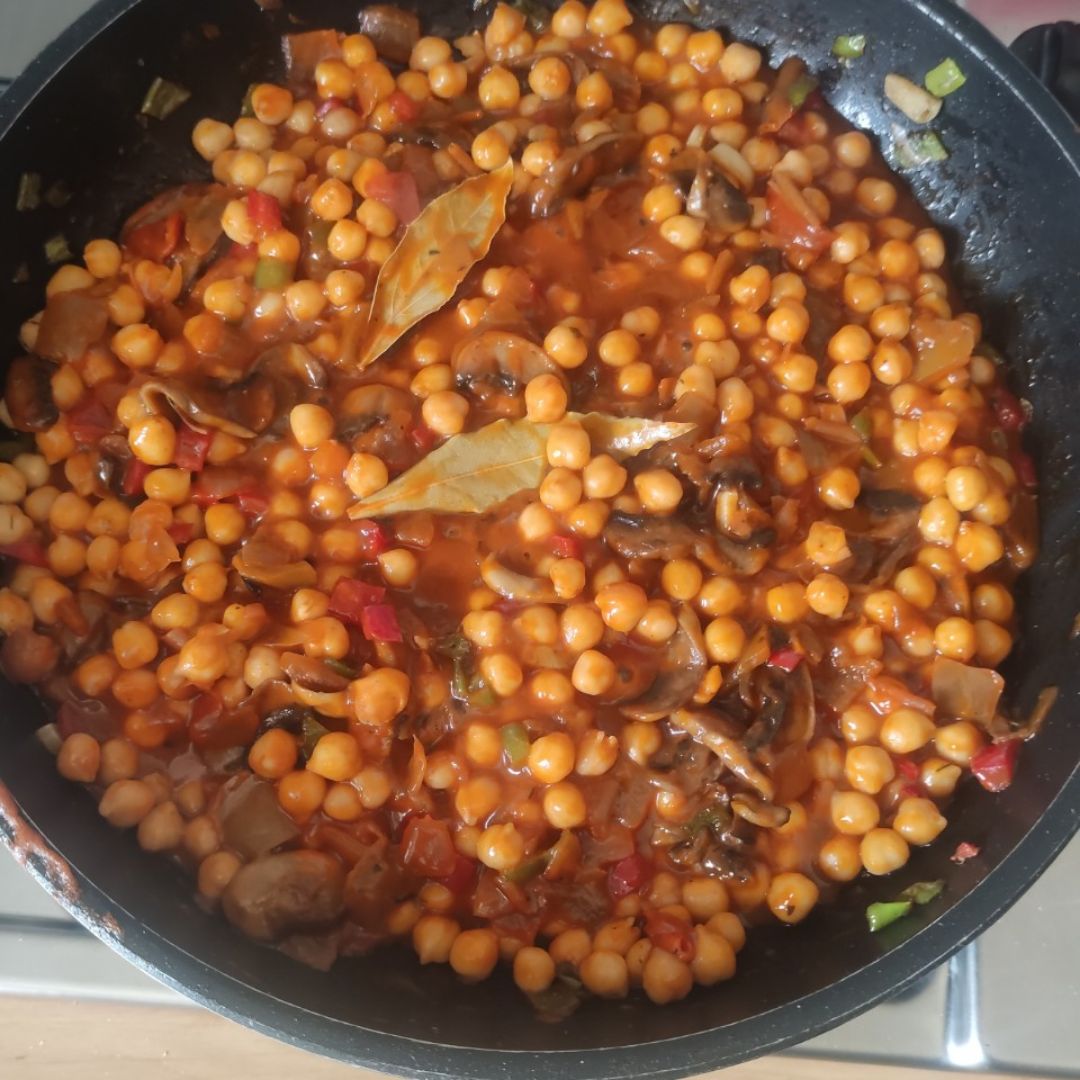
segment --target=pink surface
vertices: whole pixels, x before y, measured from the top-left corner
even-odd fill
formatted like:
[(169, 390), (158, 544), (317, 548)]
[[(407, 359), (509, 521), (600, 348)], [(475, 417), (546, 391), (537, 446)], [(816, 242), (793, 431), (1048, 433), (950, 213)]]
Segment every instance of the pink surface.
[(997, 36), (1008, 44), (1025, 30), (1035, 25), (1063, 20), (1080, 20), (1080, 0), (962, 0), (962, 6), (991, 29)]

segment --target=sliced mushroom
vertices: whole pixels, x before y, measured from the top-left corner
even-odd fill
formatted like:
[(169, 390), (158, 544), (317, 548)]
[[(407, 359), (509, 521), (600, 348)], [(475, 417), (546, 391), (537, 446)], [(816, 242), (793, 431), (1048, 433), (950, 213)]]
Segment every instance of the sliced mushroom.
[(233, 567), (244, 579), (269, 587), (284, 590), (315, 586), (317, 577), (314, 565), (297, 557), (297, 553), (274, 536), (260, 529), (244, 543), (241, 549), (233, 558)]
[(657, 518), (616, 512), (611, 515), (604, 531), (604, 538), (610, 548), (622, 557), (667, 561), (694, 555), (711, 569), (722, 570), (727, 568), (718, 556), (711, 538), (707, 534), (673, 518)]
[(78, 363), (91, 346), (99, 342), (106, 333), (109, 320), (106, 296), (98, 296), (89, 291), (78, 290), (59, 293), (49, 298), (43, 313), (33, 350), (39, 355), (58, 362)]
[(292, 652), (284, 652), (280, 659), (282, 669), (291, 681), (305, 689), (322, 693), (335, 693), (347, 689), (350, 680), (330, 667), (321, 659)]
[(559, 367), (540, 346), (520, 335), (500, 330), (487, 330), (463, 340), (455, 349), (451, 361), (454, 376), (459, 385), (469, 388), (480, 382), (491, 384), (509, 393), (514, 393), (536, 376), (560, 371)]
[(739, 793), (732, 796), (731, 807), (735, 815), (755, 826), (769, 829), (780, 828), (788, 822), (791, 812), (787, 807), (778, 807), (769, 802), (760, 800), (746, 793)]
[(699, 163), (692, 183), (687, 194), (685, 206), (687, 214), (706, 221), (712, 229), (724, 232), (735, 232), (746, 227), (752, 216), (751, 208), (747, 199), (727, 178), (721, 171), (713, 168), (709, 159), (704, 156)]
[(343, 913), (345, 875), (340, 862), (330, 855), (310, 849), (264, 856), (242, 867), (233, 877), (223, 897), (223, 910), (229, 921), (248, 936), (258, 941), (272, 941), (289, 932), (316, 929), (333, 923)]
[(746, 783), (770, 803), (775, 799), (775, 788), (772, 781), (754, 763), (745, 747), (735, 738), (725, 732), (722, 715), (714, 713), (679, 709), (671, 715), (670, 721), (674, 727), (685, 732), (715, 753), (727, 769)]
[(354, 388), (346, 394), (340, 409), (339, 437), (351, 442), (352, 449), (357, 452), (371, 453), (383, 459), (392, 472), (411, 465), (413, 452), (409, 434), (413, 426), (417, 399), (408, 391), (380, 383), (370, 383)]
[(359, 24), (360, 32), (370, 38), (379, 54), (397, 64), (408, 64), (413, 49), (420, 36), (420, 21), (415, 13), (405, 11), (394, 5), (379, 4), (366, 7), (360, 11)]
[(667, 642), (663, 666), (648, 690), (633, 700), (622, 705), (623, 712), (638, 719), (659, 719), (685, 706), (697, 690), (708, 666), (704, 636), (697, 616), (689, 605), (684, 604), (679, 608), (677, 633)]
[(554, 603), (558, 600), (553, 585), (549, 580), (530, 577), (511, 570), (503, 565), (494, 555), (488, 554), (480, 564), (480, 575), (486, 585), (501, 596), (512, 601), (532, 603)]
[(56, 369), (55, 365), (45, 360), (28, 356), (15, 359), (8, 368), (4, 399), (12, 425), (16, 430), (24, 432), (35, 432), (44, 430), (56, 423), (59, 417), (59, 412), (52, 395), (51, 378)]
[(204, 390), (195, 393), (179, 384), (158, 380), (152, 380), (142, 384), (139, 390), (140, 399), (147, 408), (156, 413), (163, 412), (163, 404), (167, 404), (189, 425), (199, 431), (218, 430), (238, 438), (249, 439), (256, 437), (256, 432), (222, 415), (227, 408), (226, 395)]
[(639, 133), (607, 132), (596, 136), (583, 144), (567, 149), (533, 182), (529, 197), (530, 214), (534, 217), (547, 217), (558, 209), (566, 199), (582, 194), (595, 182), (615, 175), (635, 161), (644, 139)]

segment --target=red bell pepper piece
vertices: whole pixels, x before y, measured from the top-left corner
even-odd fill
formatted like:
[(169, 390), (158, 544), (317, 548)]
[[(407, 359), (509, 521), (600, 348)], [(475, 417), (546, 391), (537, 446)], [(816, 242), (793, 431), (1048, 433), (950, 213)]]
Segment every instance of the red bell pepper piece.
[(121, 485), (123, 494), (130, 496), (135, 496), (143, 494), (144, 488), (144, 482), (152, 467), (132, 457), (126, 466)]
[(954, 853), (949, 859), (955, 863), (961, 864), (974, 857), (980, 853), (980, 848), (976, 845), (965, 841), (959, 843)]
[(902, 798), (918, 798), (922, 797), (924, 793), (918, 785), (911, 783), (905, 783), (900, 788), (899, 793)]
[(828, 248), (832, 241), (832, 232), (820, 223), (796, 186), (786, 176), (780, 175), (769, 181), (766, 192), (766, 213), (768, 229), (784, 246), (801, 248), (819, 255)]
[(0, 556), (13, 559), (18, 562), (44, 568), (49, 566), (46, 550), (39, 540), (31, 538), (27, 538), (10, 544), (0, 545)]
[(179, 468), (195, 472), (199, 472), (205, 467), (207, 455), (213, 438), (212, 432), (199, 432), (184, 422), (179, 429), (174, 457), (174, 464)]
[(977, 753), (972, 759), (970, 765), (972, 773), (986, 790), (996, 793), (1006, 789), (1012, 782), (1015, 775), (1020, 746), (1019, 740), (1014, 739), (1003, 742), (992, 744)]
[(411, 430), (410, 436), (414, 444), (422, 451), (426, 453), (432, 448), (437, 441), (438, 437), (430, 428), (423, 424), (420, 424)]
[(375, 521), (364, 519), (354, 523), (354, 527), (360, 536), (362, 543), (361, 557), (366, 561), (372, 561), (389, 548), (389, 539), (380, 525)]
[(773, 651), (766, 662), (769, 667), (779, 668), (789, 673), (794, 671), (803, 660), (803, 654), (790, 646)]
[(400, 123), (412, 123), (420, 114), (420, 106), (415, 100), (403, 91), (395, 89), (386, 100), (388, 105), (395, 115)]
[(566, 559), (570, 558), (577, 559), (581, 558), (583, 547), (581, 542), (577, 537), (564, 535), (556, 535), (552, 537), (551, 544), (554, 553), (560, 558)]
[(1020, 399), (1003, 387), (999, 387), (991, 395), (991, 402), (999, 427), (1006, 432), (1020, 432), (1027, 423), (1027, 417)]
[(653, 911), (646, 918), (645, 933), (654, 946), (664, 949), (685, 962), (691, 961), (694, 957), (696, 950), (695, 940), (690, 925), (680, 918), (663, 912)]
[(94, 446), (106, 435), (112, 433), (114, 426), (113, 418), (103, 404), (93, 394), (86, 394), (67, 414), (68, 429), (77, 443), (84, 446)]
[(370, 605), (380, 604), (384, 600), (386, 591), (384, 587), (373, 585), (354, 579), (342, 578), (334, 585), (329, 602), (329, 613), (344, 622), (361, 627), (363, 610)]
[(248, 193), (247, 202), (247, 211), (249, 219), (265, 234), (273, 233), (281, 229), (282, 225), (281, 206), (277, 199), (271, 195), (254, 190)]
[(457, 853), (453, 870), (448, 875), (434, 879), (448, 889), (456, 896), (464, 896), (471, 892), (476, 882), (478, 865), (477, 861)]
[(371, 177), (366, 183), (367, 195), (388, 205), (394, 212), (400, 221), (407, 224), (413, 220), (420, 212), (419, 194), (415, 180), (410, 173), (402, 171), (394, 172), (389, 171)]
[(364, 607), (361, 613), (361, 629), (368, 641), (392, 642), (397, 643), (403, 640), (402, 632), (397, 619), (396, 610), (389, 604), (374, 604)]
[(175, 252), (180, 242), (184, 221), (183, 215), (178, 211), (141, 226), (131, 231), (125, 238), (125, 244), (132, 253), (142, 258), (161, 263)]
[(621, 859), (610, 868), (608, 874), (608, 886), (609, 894), (615, 900), (639, 891), (652, 879), (653, 873), (651, 864), (640, 854), (635, 853)]

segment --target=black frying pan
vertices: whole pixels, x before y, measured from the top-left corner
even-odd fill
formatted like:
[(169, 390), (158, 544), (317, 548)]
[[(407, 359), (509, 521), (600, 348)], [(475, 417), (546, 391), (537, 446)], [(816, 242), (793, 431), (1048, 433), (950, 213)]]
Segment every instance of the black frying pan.
[[(842, 1022), (919, 977), (989, 925), (1019, 897), (1072, 835), (1080, 817), (1080, 649), (1069, 633), (1080, 607), (1080, 424), (1080, 141), (1073, 126), (1031, 74), (978, 24), (942, 0), (706, 0), (695, 20), (763, 45), (774, 63), (795, 51), (826, 77), (827, 98), (852, 121), (888, 140), (890, 118), (882, 105), (882, 78), (892, 70), (918, 75), (951, 55), (969, 77), (938, 123), (952, 158), (913, 177), (914, 192), (951, 239), (961, 284), (1009, 363), (1014, 384), (1035, 406), (1030, 442), (1042, 479), (1043, 549), (1021, 588), (1022, 637), (1007, 672), (1012, 702), (1028, 708), (1041, 687), (1055, 683), (1062, 693), (1045, 731), (1023, 750), (1017, 782), (997, 797), (968, 782), (949, 809), (950, 827), (931, 849), (917, 851), (900, 875), (858, 883), (800, 927), (764, 926), (751, 935), (736, 979), (664, 1009), (636, 997), (618, 1004), (592, 1000), (561, 1025), (540, 1024), (505, 972), (466, 991), (448, 969), (420, 969), (411, 955), (384, 951), (319, 974), (245, 940), (194, 904), (191, 881), (104, 825), (83, 793), (60, 778), (31, 733), (44, 718), (30, 693), (7, 686), (0, 728), (0, 777), (29, 820), (76, 872), (79, 890), (58, 895), (70, 912), (137, 965), (212, 1009), (303, 1047), (398, 1074), (465, 1077), (677, 1077), (788, 1046)], [(279, 34), (306, 26), (355, 27), (357, 0), (286, 0), (284, 12), (263, 14), (252, 0), (104, 0), (41, 56), (0, 102), (0, 281), (5, 282), (0, 332), (5, 357), (15, 356), (17, 325), (39, 307), (46, 278), (42, 241), (63, 230), (77, 252), (88, 237), (110, 234), (155, 188), (206, 173), (188, 144), (192, 122), (203, 114), (233, 119), (248, 83), (279, 71)], [(876, 936), (867, 934), (863, 909), (914, 881), (941, 877), (949, 882), (944, 898)], [(16, 182), (24, 169), (67, 182), (75, 197), (63, 210), (15, 213)], [(193, 100), (163, 124), (135, 119), (143, 93), (158, 74), (194, 89)], [(428, 28), (461, 31), (472, 17), (465, 3), (419, 2)], [(837, 34), (860, 32), (872, 42), (863, 59), (842, 73), (828, 53)], [(961, 839), (979, 844), (982, 855), (957, 868), (947, 858)], [(666, 0), (643, 6), (656, 18), (688, 19), (684, 5)], [(0, 835), (27, 839), (9, 808)], [(7, 285), (24, 260), (31, 270), (27, 284)], [(205, 21), (221, 27), (220, 38), (208, 42), (198, 28)], [(31, 866), (56, 894), (38, 858)]]

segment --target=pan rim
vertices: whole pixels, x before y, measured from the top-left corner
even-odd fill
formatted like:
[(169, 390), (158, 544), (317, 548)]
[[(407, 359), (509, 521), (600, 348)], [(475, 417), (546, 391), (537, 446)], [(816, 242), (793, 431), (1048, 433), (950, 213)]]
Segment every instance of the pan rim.
[[(414, 1039), (332, 1019), (252, 987), (214, 968), (146, 926), (135, 941), (124, 942), (108, 929), (104, 916), (124, 910), (81, 874), (77, 875), (86, 901), (74, 904), (35, 866), (32, 873), (72, 916), (136, 967), (202, 1005), (233, 1020), (304, 1049), (400, 1075), (462, 1078), (553, 1076), (557, 1072), (573, 1077), (679, 1077), (784, 1049), (841, 1024), (905, 988), (950, 957), (1007, 911), (1034, 883), (1080, 826), (1080, 766), (1079, 762), (1035, 825), (979, 884), (936, 921), (876, 961), (827, 986), (776, 1009), (730, 1025), (667, 1039), (603, 1049), (532, 1051), (489, 1050)], [(1035, 76), (973, 17), (945, 0), (902, 0), (971, 50), (1049, 136), (1066, 164), (1080, 174), (1080, 141), (1069, 118)], [(33, 101), (70, 60), (131, 9), (148, 0), (101, 0), (40, 53), (0, 100), (0, 143), (21, 120)], [(199, 978), (182, 984), (167, 968), (192, 965), (199, 969)], [(0, 831), (0, 839), (10, 848), (14, 842)]]

